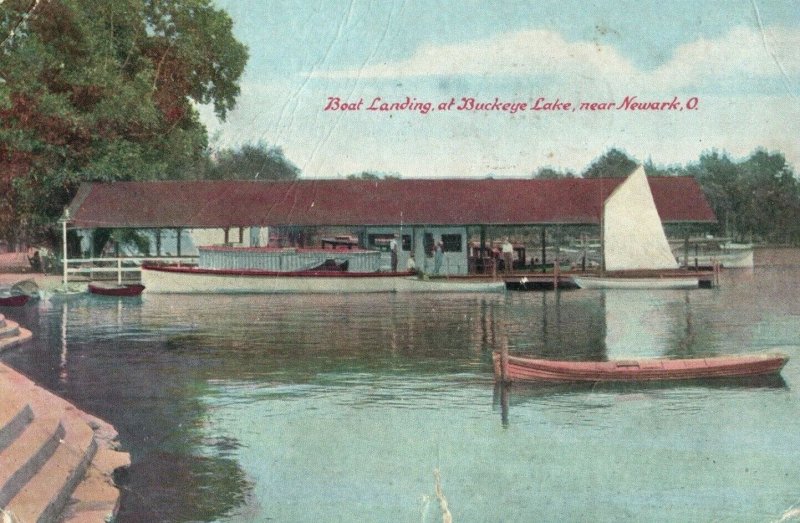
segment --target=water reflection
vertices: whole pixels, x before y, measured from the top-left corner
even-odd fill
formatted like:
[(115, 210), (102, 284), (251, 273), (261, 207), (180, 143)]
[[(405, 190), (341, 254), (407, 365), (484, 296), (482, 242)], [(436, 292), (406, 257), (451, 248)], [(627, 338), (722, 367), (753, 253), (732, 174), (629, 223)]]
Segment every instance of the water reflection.
[[(698, 451), (724, 465), (731, 448), (753, 457), (745, 498), (757, 499), (759, 485), (769, 485), (772, 492), (796, 479), (796, 473), (769, 475), (781, 456), (764, 464), (762, 455), (796, 448), (796, 401), (772, 401), (771, 395), (787, 395), (784, 380), (638, 385), (547, 385), (493, 387), (491, 352), (505, 346), (513, 353), (574, 360), (721, 354), (796, 342), (800, 314), (798, 278), (760, 277), (759, 286), (729, 281), (714, 291), (508, 293), (504, 295), (212, 296), (146, 296), (139, 300), (84, 298), (14, 311), (12, 319), (37, 328), (33, 346), (4, 354), (2, 359), (117, 427), (134, 458), (120, 521), (183, 520), (253, 521), (314, 519), (313, 510), (328, 511), (316, 519), (376, 521), (418, 519), (417, 499), (430, 485), (430, 470), (441, 467), (448, 497), (460, 512), (478, 520), (558, 520), (569, 507), (547, 508), (565, 492), (587, 492), (587, 505), (613, 507), (600, 520), (625, 519), (612, 502), (620, 492), (636, 492), (640, 477), (651, 480), (646, 505), (667, 489), (689, 493), (695, 486)], [(701, 469), (702, 488), (713, 489), (737, 476), (740, 452), (722, 473)], [(756, 292), (785, 292), (784, 304)], [(647, 456), (646, 466), (626, 465), (633, 456)], [(750, 436), (763, 430), (773, 436), (761, 444)], [(702, 513), (705, 520), (721, 507), (712, 501)], [(783, 369), (788, 380), (797, 379), (797, 364)], [(644, 505), (641, 519), (660, 519)], [(517, 513), (497, 512), (513, 504)], [(515, 503), (499, 504), (494, 501), (511, 497)], [(741, 426), (742, 408), (751, 413)]]
[[(541, 317), (530, 319), (531, 332), (517, 335), (533, 335), (532, 343), (509, 341), (510, 353), (552, 360), (597, 361), (632, 358), (689, 358), (713, 356), (724, 353), (747, 352), (747, 346), (727, 347), (723, 332), (716, 327), (707, 308), (694, 306), (692, 299), (707, 300), (709, 295), (685, 290), (649, 293), (640, 291), (607, 290), (581, 293), (541, 293)], [(503, 426), (509, 426), (509, 410), (511, 406), (564, 395), (579, 396), (591, 393), (625, 394), (684, 388), (699, 388), (705, 390), (779, 389), (787, 387), (781, 374), (758, 377), (641, 383), (532, 383), (496, 384), (493, 393), (493, 405), (500, 413)], [(495, 344), (495, 351), (503, 347), (503, 341)]]
[[(540, 315), (527, 318), (530, 329), (526, 332), (509, 332), (519, 338), (511, 344), (517, 353), (553, 360), (597, 361), (635, 357), (689, 357), (714, 354), (713, 330), (702, 312), (696, 312), (691, 304), (691, 291), (649, 293), (645, 292), (608, 290), (604, 291), (573, 293), (542, 293), (540, 297)], [(528, 341), (522, 336), (531, 336)]]

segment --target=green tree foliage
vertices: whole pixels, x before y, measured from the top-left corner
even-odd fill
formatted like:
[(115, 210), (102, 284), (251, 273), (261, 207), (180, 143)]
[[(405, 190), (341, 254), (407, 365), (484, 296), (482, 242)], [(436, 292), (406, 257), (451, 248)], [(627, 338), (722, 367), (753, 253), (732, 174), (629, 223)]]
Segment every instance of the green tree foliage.
[(262, 180), (266, 181), (285, 180), (295, 180), (301, 172), (299, 168), (289, 161), (285, 156), (281, 148), (275, 146), (269, 147), (262, 142), (257, 144), (246, 144), (237, 149), (226, 149), (219, 152), (214, 163), (208, 173), (207, 178), (222, 180)]
[(628, 175), (637, 167), (638, 163), (634, 160), (630, 158), (623, 152), (615, 148), (612, 148), (592, 163), (581, 175), (585, 178), (614, 177), (624, 177)]
[(703, 154), (698, 163), (687, 167), (684, 173), (695, 177), (701, 185), (718, 219), (717, 233), (741, 240), (751, 240), (775, 243), (800, 243), (800, 187), (794, 173), (782, 154), (756, 150), (747, 159), (737, 163), (732, 161), (727, 155), (714, 152)]
[(548, 167), (543, 167), (535, 171), (533, 175), (533, 179), (554, 179), (571, 178), (575, 178), (575, 174), (568, 170), (562, 171)]
[[(727, 154), (713, 151), (702, 154), (698, 162), (684, 166), (657, 167), (650, 159), (643, 164), (648, 176), (691, 176), (696, 178), (717, 217), (718, 224), (710, 231), (719, 236), (731, 237), (737, 240), (800, 245), (800, 183), (783, 155), (758, 149), (747, 158), (738, 162), (731, 159)], [(583, 173), (583, 177), (617, 177), (626, 176), (639, 164), (618, 149), (610, 149), (590, 165)], [(535, 173), (534, 178), (563, 178), (562, 172), (548, 168), (543, 168)]]
[(35, 238), (45, 236), (83, 181), (145, 180), (196, 176), (207, 168), (207, 135), (193, 104), (211, 104), (221, 120), (234, 105), (248, 50), (233, 38), (231, 19), (207, 0), (116, 0), (108, 3), (91, 0), (7, 0), (0, 4), (0, 205), (0, 235), (13, 239), (17, 231)]

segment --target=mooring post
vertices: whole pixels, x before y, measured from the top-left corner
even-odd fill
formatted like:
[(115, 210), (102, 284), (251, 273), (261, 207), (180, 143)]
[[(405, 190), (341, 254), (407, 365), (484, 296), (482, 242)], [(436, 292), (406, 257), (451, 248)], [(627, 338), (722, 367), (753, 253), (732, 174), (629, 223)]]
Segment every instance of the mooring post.
[(553, 288), (555, 291), (558, 287), (559, 274), (560, 270), (559, 263), (559, 259), (557, 256), (554, 260), (553, 281)]
[(508, 345), (507, 340), (503, 340), (501, 348), (500, 361), (500, 373), (501, 383), (508, 383), (510, 380), (508, 376)]

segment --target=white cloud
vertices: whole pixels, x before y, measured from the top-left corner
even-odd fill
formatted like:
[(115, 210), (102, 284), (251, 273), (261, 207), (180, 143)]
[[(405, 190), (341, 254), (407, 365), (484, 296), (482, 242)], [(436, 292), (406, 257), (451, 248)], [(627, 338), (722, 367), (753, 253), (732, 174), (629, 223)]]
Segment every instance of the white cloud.
[(531, 30), (501, 34), (491, 38), (464, 43), (422, 47), (406, 60), (367, 66), (360, 69), (310, 72), (312, 78), (344, 79), (393, 78), (447, 75), (504, 76), (554, 76), (569, 81), (580, 79), (593, 83), (601, 79), (610, 84), (624, 83), (633, 87), (654, 86), (661, 88), (676, 88), (734, 78), (796, 76), (800, 71), (800, 30), (794, 28), (770, 27), (759, 30), (753, 28), (737, 27), (717, 39), (701, 39), (682, 45), (675, 49), (669, 62), (652, 71), (640, 70), (613, 46), (586, 41), (568, 42), (559, 33), (548, 30)]
[(764, 77), (785, 75), (794, 76), (800, 72), (800, 56), (797, 51), (800, 47), (800, 30), (784, 28), (765, 28), (763, 32), (737, 26), (719, 39), (712, 40), (700, 39), (678, 47), (668, 62), (648, 76), (660, 84), (695, 81), (705, 78), (721, 78), (740, 77), (744, 80), (748, 77)]
[(394, 78), (435, 75), (513, 75), (562, 74), (566, 71), (580, 75), (592, 75), (601, 69), (608, 68), (623, 74), (634, 74), (635, 68), (611, 46), (582, 42), (566, 42), (559, 33), (548, 30), (530, 30), (503, 34), (492, 38), (464, 43), (422, 47), (406, 61), (369, 66), (355, 70), (325, 71), (313, 71), (310, 76), (320, 78)]

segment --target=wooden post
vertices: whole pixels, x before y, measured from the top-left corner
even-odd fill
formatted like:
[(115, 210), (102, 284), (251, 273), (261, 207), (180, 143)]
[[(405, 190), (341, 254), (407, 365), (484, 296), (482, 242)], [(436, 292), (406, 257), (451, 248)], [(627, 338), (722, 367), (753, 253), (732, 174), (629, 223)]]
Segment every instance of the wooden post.
[(176, 249), (177, 251), (177, 256), (179, 257), (181, 256), (182, 248), (181, 238), (182, 234), (182, 230), (181, 228), (177, 228), (176, 230), (177, 234), (177, 239), (176, 237), (177, 243)]
[(226, 246), (229, 242), (229, 228), (224, 228), (224, 243)]
[(684, 243), (684, 265), (688, 270), (689, 266), (689, 234), (688, 229), (685, 234)]
[(161, 256), (161, 229), (157, 227), (156, 232), (156, 256), (159, 257)]
[(68, 281), (67, 271), (68, 267), (68, 260), (67, 237), (67, 222), (69, 218), (69, 211), (66, 209), (64, 215), (62, 219), (62, 259), (63, 273), (62, 282), (64, 287), (66, 288)]
[(508, 345), (507, 340), (504, 339), (501, 347), (500, 362), (500, 371), (501, 383), (506, 383), (510, 382), (508, 375)]
[(509, 426), (509, 397), (508, 386), (504, 383), (499, 384), (500, 392), (501, 418), (501, 423), (504, 428)]
[(546, 272), (545, 264), (546, 266), (546, 232), (545, 227), (542, 227), (541, 232), (541, 261), (542, 267), (541, 272), (544, 273)]
[(558, 289), (559, 275), (560, 270), (558, 257), (557, 256), (554, 260), (553, 280), (554, 290)]
[(117, 281), (118, 285), (121, 285), (122, 281), (122, 265), (121, 258), (117, 257)]

